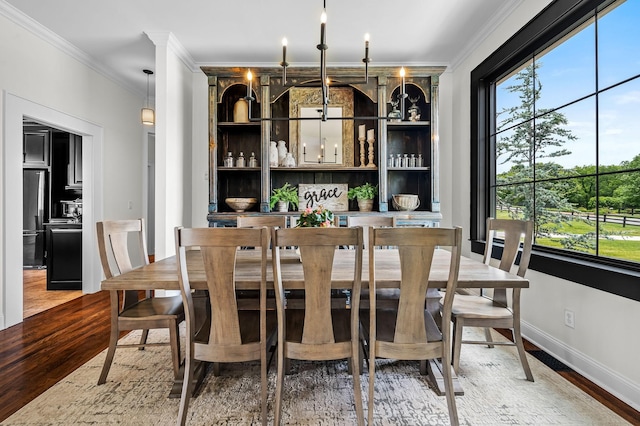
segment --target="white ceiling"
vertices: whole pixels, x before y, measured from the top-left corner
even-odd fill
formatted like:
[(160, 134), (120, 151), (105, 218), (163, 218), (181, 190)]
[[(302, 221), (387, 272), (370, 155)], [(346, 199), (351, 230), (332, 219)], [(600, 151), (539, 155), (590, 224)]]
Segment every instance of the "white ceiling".
[[(113, 79), (142, 94), (146, 93), (146, 76), (141, 70), (145, 68), (155, 70), (155, 47), (146, 34), (171, 32), (187, 53), (186, 58), (194, 70), (204, 65), (277, 66), (281, 59), (281, 39), (288, 37), (287, 61), (294, 66), (317, 65), (319, 60), (318, 41), (323, 0), (226, 0), (115, 0), (99, 1), (77, 0), (0, 0), (0, 11), (60, 44), (69, 43), (67, 50), (73, 52)], [(371, 33), (370, 49), (371, 65), (434, 65), (455, 66), (498, 22), (506, 17), (522, 0), (327, 0), (327, 59), (329, 65), (361, 66), (364, 55), (364, 33)]]

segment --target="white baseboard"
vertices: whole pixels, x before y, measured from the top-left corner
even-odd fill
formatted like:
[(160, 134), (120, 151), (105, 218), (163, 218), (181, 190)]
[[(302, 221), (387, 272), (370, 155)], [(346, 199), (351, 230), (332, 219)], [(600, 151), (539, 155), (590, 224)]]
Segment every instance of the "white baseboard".
[(528, 340), (597, 385), (604, 389), (635, 409), (640, 411), (640, 385), (632, 382), (606, 366), (594, 360), (552, 336), (526, 322), (522, 321), (521, 324), (522, 335)]

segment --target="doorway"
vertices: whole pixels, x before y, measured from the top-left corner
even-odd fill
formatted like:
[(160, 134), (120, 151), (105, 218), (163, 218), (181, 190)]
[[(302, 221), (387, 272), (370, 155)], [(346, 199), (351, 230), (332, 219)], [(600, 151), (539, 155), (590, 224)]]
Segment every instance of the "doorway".
[(79, 226), (82, 222), (82, 137), (24, 117), (23, 122), (23, 305), (23, 319), (82, 296), (82, 230)]

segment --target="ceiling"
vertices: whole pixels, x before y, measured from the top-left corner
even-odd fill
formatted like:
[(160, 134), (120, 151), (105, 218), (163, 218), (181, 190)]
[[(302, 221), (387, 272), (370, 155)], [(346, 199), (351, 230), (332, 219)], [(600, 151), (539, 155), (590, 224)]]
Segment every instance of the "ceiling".
[[(189, 66), (196, 70), (201, 66), (277, 66), (282, 56), (281, 39), (288, 38), (287, 62), (294, 66), (318, 65), (319, 59), (318, 45), (323, 0), (226, 0), (113, 0), (103, 1), (71, 0), (0, 0), (0, 12), (13, 16), (57, 44), (68, 45), (65, 49), (106, 75), (138, 93), (146, 94), (146, 75), (141, 71), (145, 68), (155, 70), (155, 46), (147, 35), (171, 33), (182, 46)], [(523, 0), (325, 0), (327, 4), (327, 65), (361, 66), (364, 55), (364, 33), (371, 33), (370, 49), (371, 65), (436, 65), (453, 66), (471, 52), (482, 39)]]

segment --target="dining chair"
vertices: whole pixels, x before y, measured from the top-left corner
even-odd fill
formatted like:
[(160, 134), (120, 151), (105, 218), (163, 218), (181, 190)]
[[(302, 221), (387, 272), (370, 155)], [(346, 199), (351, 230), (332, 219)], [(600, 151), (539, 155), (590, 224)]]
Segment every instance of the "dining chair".
[[(110, 290), (111, 306), (111, 329), (109, 346), (103, 367), (97, 385), (105, 383), (117, 348), (126, 347), (137, 347), (141, 349), (148, 346), (170, 345), (171, 355), (175, 379), (179, 377), (180, 362), (180, 351), (179, 324), (185, 319), (181, 296), (161, 297), (152, 297), (149, 290), (141, 299), (139, 290)], [(113, 220), (97, 222), (96, 224), (99, 253), (104, 274), (107, 279), (133, 270), (133, 256), (138, 255), (143, 266), (149, 264), (146, 242), (144, 218), (129, 220)], [(169, 329), (169, 343), (147, 343), (148, 329), (163, 329)], [(143, 330), (139, 344), (118, 344), (120, 332), (126, 330)], [(136, 247), (136, 252), (129, 252), (129, 246)]]
[(272, 228), (272, 227), (285, 228), (287, 227), (287, 216), (281, 215), (261, 215), (257, 216), (237, 216), (237, 227), (259, 227), (266, 226)]
[[(275, 403), (274, 424), (279, 425), (281, 421), (285, 366), (285, 359), (318, 361), (346, 359), (351, 359), (356, 414), (358, 423), (362, 425), (364, 421), (360, 383), (359, 354), (359, 309), (362, 267), (362, 227), (344, 228), (335, 227), (321, 228), (309, 228), (273, 229), (272, 247), (273, 255), (273, 272), (276, 297), (276, 309), (278, 321), (278, 340), (277, 357), (278, 361)], [(281, 248), (299, 246), (301, 264), (305, 279), (295, 283), (304, 288), (304, 309), (286, 309), (285, 290), (286, 284), (283, 279), (281, 267)], [(352, 278), (346, 281), (334, 282), (332, 278), (333, 263), (337, 248), (344, 245), (356, 246)], [(342, 308), (332, 309), (332, 289), (351, 289), (351, 309)]]
[(347, 227), (359, 226), (363, 227), (363, 245), (365, 250), (369, 249), (368, 248), (368, 231), (369, 227), (373, 226), (380, 227), (396, 227), (396, 218), (392, 216), (366, 215), (368, 216), (347, 216), (346, 220), (347, 224)]
[[(376, 365), (375, 358), (387, 358), (403, 360), (424, 360), (441, 358), (443, 366), (450, 367), (442, 369), (450, 422), (453, 426), (458, 424), (458, 419), (450, 363), (450, 320), (453, 297), (457, 285), (460, 262), (461, 239), (462, 233), (461, 228), (381, 228), (371, 227), (369, 231), (369, 284), (371, 309), (362, 311), (362, 324), (367, 330), (369, 341), (369, 378), (368, 423), (373, 425), (374, 411), (374, 396)], [(401, 280), (394, 286), (400, 290), (398, 308), (377, 307), (377, 286), (376, 277), (385, 273), (376, 266), (376, 255), (382, 251), (372, 249), (379, 245), (386, 246), (396, 246), (398, 251)], [(431, 314), (425, 308), (425, 296), (430, 285), (429, 276), (435, 250), (440, 247), (447, 247), (451, 249), (451, 253), (441, 329), (439, 328)]]
[[(521, 288), (508, 289), (502, 288), (495, 288), (491, 294), (483, 289), (479, 295), (471, 295), (455, 294), (452, 309), (452, 319), (454, 324), (453, 337), (454, 341), (453, 350), (453, 370), (458, 371), (462, 344), (482, 344), (490, 346), (501, 345), (516, 346), (522, 366), (528, 381), (534, 381), (527, 359), (521, 334), (520, 317), (520, 308)], [(508, 272), (513, 269), (520, 251), (520, 258), (517, 270), (517, 276), (524, 277), (528, 267), (531, 255), (533, 234), (533, 221), (498, 219), (489, 217), (486, 222), (487, 236), (483, 262), (489, 266), (491, 262), (494, 248), (493, 241), (497, 234), (504, 242), (498, 268)], [(485, 341), (475, 341), (463, 340), (463, 330), (464, 326), (481, 327), (485, 329)], [(513, 342), (493, 342), (490, 328), (507, 328), (512, 330)]]
[[(267, 423), (267, 349), (275, 339), (276, 321), (275, 315), (267, 311), (266, 304), (267, 257), (270, 237), (268, 228), (188, 228), (176, 227), (175, 234), (179, 283), (186, 316), (186, 347), (185, 366), (178, 420), (178, 424), (185, 425), (189, 402), (192, 393), (195, 361), (218, 363), (260, 361), (261, 405), (262, 424)], [(234, 278), (238, 247), (253, 247), (260, 252), (260, 277), (255, 278), (259, 280), (260, 302), (259, 310), (238, 308)], [(200, 310), (195, 308), (192, 292), (192, 279), (205, 279), (210, 296), (206, 309)], [(202, 261), (200, 265), (187, 265), (187, 249), (199, 247)]]

